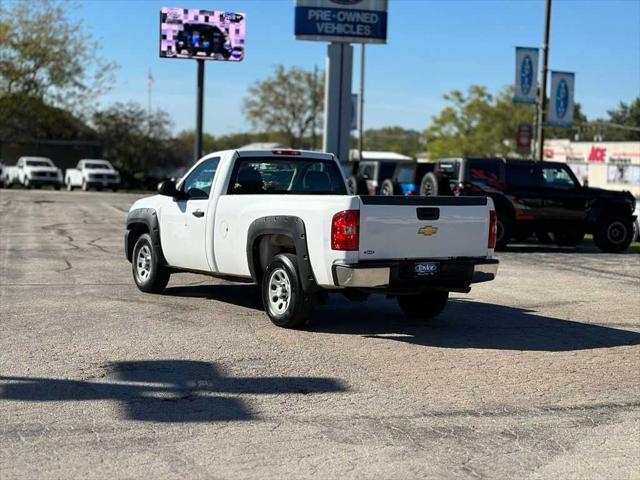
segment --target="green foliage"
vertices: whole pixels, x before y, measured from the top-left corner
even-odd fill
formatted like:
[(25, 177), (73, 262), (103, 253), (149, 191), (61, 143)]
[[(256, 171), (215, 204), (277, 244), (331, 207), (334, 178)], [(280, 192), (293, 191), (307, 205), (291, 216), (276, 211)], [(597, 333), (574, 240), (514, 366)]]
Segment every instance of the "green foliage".
[(108, 89), (113, 80), (112, 73), (115, 65), (103, 61), (99, 54), (99, 45), (83, 27), (82, 22), (69, 19), (70, 4), (55, 0), (18, 0), (14, 2), (0, 2), (0, 96), (15, 95), (38, 98), (51, 105), (62, 106), (77, 113), (87, 111), (87, 107), (93, 104), (97, 95)]
[(257, 82), (250, 86), (247, 94), (244, 99), (244, 114), (254, 129), (262, 131), (276, 132), (285, 136), (287, 146), (294, 148), (302, 148), (305, 137), (309, 134), (313, 135), (312, 126), (320, 127), (323, 104), (324, 82), (322, 73), (317, 75), (297, 67), (286, 68), (282, 65), (277, 65), (273, 76), (265, 80)]
[[(608, 118), (606, 122), (622, 126), (631, 127), (636, 129), (640, 129), (640, 97), (636, 97), (632, 102), (628, 104), (620, 102), (618, 107), (608, 111)], [(603, 126), (599, 128), (598, 133), (602, 136), (604, 140), (611, 141), (640, 141), (640, 131), (615, 128)]]
[[(364, 131), (363, 138), (363, 146), (365, 150), (386, 151), (391, 151), (414, 157), (424, 150), (424, 146), (422, 136), (420, 132), (415, 130), (407, 129), (397, 126), (385, 127), (377, 129), (369, 129)], [(352, 148), (357, 148), (357, 139), (352, 140)]]
[(40, 98), (17, 94), (0, 96), (0, 140), (12, 142), (25, 142), (38, 139), (61, 140), (95, 140), (96, 133), (81, 120), (68, 111), (48, 105)]
[(184, 152), (177, 148), (171, 136), (171, 122), (167, 113), (162, 111), (157, 111), (149, 115), (143, 107), (136, 103), (116, 103), (107, 109), (96, 113), (92, 119), (100, 141), (104, 146), (106, 158), (133, 178), (138, 179), (145, 178), (154, 167), (173, 167), (184, 164), (187, 159)]
[(452, 156), (480, 156), (507, 155), (515, 149), (515, 136), (518, 123), (533, 123), (533, 110), (531, 106), (514, 104), (512, 100), (513, 88), (506, 88), (495, 97), (489, 93), (485, 86), (472, 85), (466, 95), (462, 92), (455, 90), (443, 96), (451, 105), (442, 110), (433, 120), (431, 125), (425, 132), (429, 156), (433, 159)]

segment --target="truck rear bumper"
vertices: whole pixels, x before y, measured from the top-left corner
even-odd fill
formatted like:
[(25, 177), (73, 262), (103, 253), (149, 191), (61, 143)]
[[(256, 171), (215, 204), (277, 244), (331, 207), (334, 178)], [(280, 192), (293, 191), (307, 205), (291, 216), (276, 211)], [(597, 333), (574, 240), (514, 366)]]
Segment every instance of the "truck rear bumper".
[[(433, 288), (459, 290), (468, 289), (470, 284), (491, 281), (496, 277), (499, 263), (497, 259), (476, 258), (478, 259), (456, 259), (448, 260), (426, 259), (350, 264), (335, 264), (332, 270), (334, 283), (337, 287), (348, 288), (386, 289), (426, 289)], [(430, 274), (416, 274), (416, 264), (437, 264), (437, 272)]]

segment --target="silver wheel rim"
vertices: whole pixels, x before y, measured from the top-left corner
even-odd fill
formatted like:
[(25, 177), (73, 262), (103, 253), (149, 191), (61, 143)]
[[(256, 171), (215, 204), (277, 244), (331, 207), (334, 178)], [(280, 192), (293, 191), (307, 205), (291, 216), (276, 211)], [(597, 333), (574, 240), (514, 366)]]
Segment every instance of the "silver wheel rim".
[(607, 236), (609, 240), (612, 244), (619, 244), (623, 243), (626, 238), (627, 234), (627, 228), (622, 222), (618, 221), (614, 221), (608, 226), (607, 231)]
[(291, 285), (289, 276), (283, 268), (277, 268), (270, 274), (268, 285), (268, 297), (269, 307), (272, 312), (278, 315), (282, 315), (288, 310), (291, 298)]
[(151, 271), (151, 260), (152, 258), (151, 251), (148, 245), (143, 245), (138, 252), (136, 259), (136, 273), (139, 281), (143, 282), (147, 281), (150, 275)]

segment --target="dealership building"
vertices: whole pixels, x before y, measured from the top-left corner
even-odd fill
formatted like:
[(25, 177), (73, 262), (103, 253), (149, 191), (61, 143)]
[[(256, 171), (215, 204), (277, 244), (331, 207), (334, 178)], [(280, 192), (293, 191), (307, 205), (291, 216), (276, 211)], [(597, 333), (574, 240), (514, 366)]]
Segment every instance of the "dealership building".
[(640, 198), (640, 142), (573, 142), (569, 140), (545, 140), (544, 155), (544, 160), (566, 162), (574, 172), (581, 182), (592, 187), (604, 188), (612, 190), (629, 190), (636, 198)]

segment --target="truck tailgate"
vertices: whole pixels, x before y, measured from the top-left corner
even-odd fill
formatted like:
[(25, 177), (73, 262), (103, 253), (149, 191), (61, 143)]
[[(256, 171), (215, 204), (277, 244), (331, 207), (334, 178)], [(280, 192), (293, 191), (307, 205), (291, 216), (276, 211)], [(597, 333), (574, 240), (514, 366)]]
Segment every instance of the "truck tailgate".
[(404, 197), (362, 196), (360, 208), (360, 227), (359, 256), (361, 260), (468, 257), (484, 257), (488, 254), (489, 214), (490, 207), (486, 197)]

